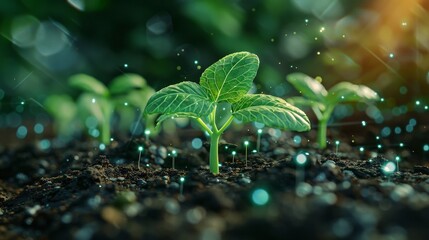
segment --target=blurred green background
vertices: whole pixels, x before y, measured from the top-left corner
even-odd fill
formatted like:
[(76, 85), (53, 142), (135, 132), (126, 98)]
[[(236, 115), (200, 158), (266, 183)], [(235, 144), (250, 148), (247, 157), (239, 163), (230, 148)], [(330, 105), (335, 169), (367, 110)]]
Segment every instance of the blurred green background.
[[(48, 95), (65, 93), (75, 97), (78, 93), (66, 84), (70, 74), (87, 73), (106, 83), (115, 77), (127, 73), (136, 73), (144, 76), (150, 85), (157, 90), (165, 86), (185, 80), (198, 81), (203, 70), (218, 59), (229, 53), (240, 51), (250, 51), (260, 56), (261, 64), (255, 83), (256, 91), (268, 93), (285, 98), (297, 94), (284, 78), (291, 72), (303, 72), (311, 76), (322, 76), (324, 85), (329, 87), (340, 81), (365, 84), (377, 91), (385, 99), (375, 108), (358, 107), (357, 111), (367, 115), (377, 123), (386, 123), (404, 115), (427, 113), (429, 86), (429, 35), (428, 0), (282, 0), (172, 0), (168, 1), (104, 0), (8, 0), (0, 2), (0, 128), (18, 129), (27, 120), (45, 123), (50, 121), (42, 103)], [(355, 110), (346, 107), (337, 111), (337, 119), (353, 116)]]

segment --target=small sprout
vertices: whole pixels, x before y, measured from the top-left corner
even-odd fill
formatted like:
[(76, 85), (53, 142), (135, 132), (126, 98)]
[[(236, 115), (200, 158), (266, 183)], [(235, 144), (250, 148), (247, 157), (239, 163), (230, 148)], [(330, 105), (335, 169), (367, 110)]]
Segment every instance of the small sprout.
[(143, 146), (139, 146), (138, 149), (139, 153), (138, 164), (138, 168), (140, 171), (140, 164), (142, 151), (144, 150)]
[(248, 152), (247, 154), (248, 150), (249, 141), (245, 140), (247, 141), (244, 141), (245, 149), (245, 165), (247, 168), (247, 160)]
[(236, 151), (232, 151), (232, 161), (234, 164), (235, 161)]
[(262, 129), (258, 129), (257, 132), (258, 133), (257, 140), (257, 152), (260, 152), (260, 145), (261, 139), (261, 135), (263, 131)]
[(262, 206), (267, 204), (270, 198), (269, 194), (268, 193), (265, 189), (259, 188), (257, 189), (256, 189), (252, 192), (251, 197), (253, 203), (259, 206)]
[[(369, 102), (379, 99), (378, 94), (371, 89), (363, 85), (357, 85), (347, 82), (340, 82), (328, 90), (318, 81), (317, 77), (314, 79), (302, 73), (292, 73), (287, 76), (287, 80), (302, 94), (302, 97), (294, 97), (287, 99), (288, 102), (299, 105), (311, 107), (315, 114), (319, 122), (318, 127), (317, 139), (320, 149), (326, 148), (327, 124), (336, 106), (341, 103), (352, 102)], [(367, 124), (362, 121), (362, 125)]]
[(298, 187), (305, 179), (305, 171), (304, 166), (307, 162), (308, 158), (307, 157), (308, 153), (306, 153), (300, 152), (302, 153), (298, 153), (294, 158), (294, 160), (297, 166), (296, 171), (296, 192), (298, 192)]
[[(158, 124), (171, 117), (180, 118), (192, 118), (210, 138), (210, 151), (209, 155), (210, 171), (214, 174), (219, 174), (219, 141), (223, 133), (235, 118), (243, 123), (252, 122), (260, 122), (266, 126), (281, 129), (299, 131), (309, 131), (310, 123), (305, 113), (280, 98), (264, 94), (248, 94), (259, 67), (259, 60), (256, 55), (248, 52), (238, 52), (226, 56), (210, 66), (202, 73), (199, 84), (187, 81), (166, 87), (155, 93), (149, 100), (144, 112), (144, 117), (153, 114), (162, 114), (158, 119)], [(221, 114), (217, 113), (225, 103), (231, 110), (225, 118), (223, 110)]]

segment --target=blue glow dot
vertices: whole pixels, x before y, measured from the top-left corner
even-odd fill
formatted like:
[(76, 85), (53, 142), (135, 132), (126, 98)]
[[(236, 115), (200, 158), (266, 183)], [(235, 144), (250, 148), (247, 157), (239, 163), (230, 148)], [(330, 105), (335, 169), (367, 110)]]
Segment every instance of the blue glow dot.
[(429, 152), (429, 145), (427, 144), (426, 143), (423, 147), (423, 151), (427, 152), (428, 150)]
[(124, 67), (127, 68), (128, 66), (128, 64), (124, 64)]
[(182, 184), (185, 180), (185, 178), (184, 177), (180, 177), (180, 181)]
[(383, 145), (379, 144), (377, 145), (378, 149), (381, 149), (383, 147), (381, 146)]
[(406, 131), (409, 133), (413, 132), (414, 128), (412, 125), (407, 125), (406, 127)]
[(366, 126), (366, 124), (367, 126), (366, 121), (362, 121), (362, 126)]
[(297, 163), (301, 165), (305, 164), (307, 160), (307, 156), (305, 154), (301, 153), (297, 155), (295, 159)]
[(388, 137), (391, 133), (391, 129), (388, 127), (384, 127), (381, 132), (381, 135), (384, 137)]
[(396, 134), (400, 134), (402, 130), (401, 129), (399, 126), (397, 128), (396, 126), (394, 130)]
[(100, 133), (101, 132), (97, 129), (93, 128), (94, 129), (89, 129), (88, 131), (90, 135), (96, 138), (99, 137)]
[(96, 117), (92, 116), (90, 116), (86, 118), (85, 121), (85, 126), (90, 129), (93, 128), (94, 128), (98, 125), (98, 121), (97, 121)]
[(44, 126), (42, 124), (38, 123), (37, 124), (36, 123), (34, 127), (34, 131), (36, 134), (40, 134), (43, 133), (44, 129)]
[(418, 100), (415, 102), (416, 105), (420, 105), (421, 102)]
[(414, 126), (412, 127), (416, 126), (417, 122), (416, 119), (413, 118), (409, 120), (409, 125)]
[(405, 95), (408, 91), (407, 87), (403, 86), (401, 86), (399, 90), (402, 95)]
[(396, 164), (393, 162), (390, 161), (388, 162), (383, 166), (382, 165), (382, 170), (386, 175), (387, 173), (387, 175), (392, 173), (395, 172), (396, 168)]
[(142, 152), (144, 150), (143, 146), (139, 146), (138, 149), (138, 151)]
[(365, 151), (364, 150), (364, 147), (360, 147), (359, 150), (361, 152)]
[(293, 140), (295, 142), (293, 143), (300, 144), (302, 140), (301, 136), (298, 135), (294, 136)]
[(402, 143), (399, 144), (400, 147), (404, 147), (404, 144)]
[(201, 139), (199, 138), (194, 138), (191, 143), (193, 148), (196, 149), (200, 149), (202, 147), (203, 143)]
[(17, 130), (16, 134), (17, 138), (22, 139), (24, 139), (27, 135), (28, 132), (26, 127), (24, 126), (20, 126)]
[(104, 151), (106, 148), (105, 144), (102, 143), (99, 145), (99, 149), (102, 151)]
[(38, 147), (42, 150), (46, 150), (50, 148), (51, 144), (51, 142), (49, 140), (45, 139), (43, 140), (41, 140), (38, 145), (40, 146)]
[(263, 189), (257, 189), (255, 190), (254, 190), (251, 196), (252, 200), (253, 203), (260, 206), (264, 205), (268, 203), (270, 197), (267, 191)]

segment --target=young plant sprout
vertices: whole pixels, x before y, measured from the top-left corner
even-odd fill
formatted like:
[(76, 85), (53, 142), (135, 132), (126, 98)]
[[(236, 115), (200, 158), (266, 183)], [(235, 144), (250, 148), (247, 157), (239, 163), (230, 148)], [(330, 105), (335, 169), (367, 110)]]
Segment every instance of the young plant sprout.
[(397, 172), (400, 172), (399, 168), (400, 156), (396, 156), (395, 158), (396, 164), (396, 168)]
[(245, 165), (247, 168), (247, 163), (248, 149), (249, 141), (245, 140), (247, 141), (244, 141), (245, 151)]
[[(218, 147), (220, 138), (222, 134), (232, 122), (234, 118), (244, 123), (256, 121), (265, 124), (265, 126), (287, 130), (306, 131), (310, 130), (310, 123), (304, 112), (280, 98), (263, 94), (247, 94), (251, 88), (259, 66), (259, 60), (257, 56), (248, 52), (238, 52), (226, 56), (207, 68), (202, 74), (199, 84), (187, 81), (163, 88), (151, 97), (144, 111), (144, 115), (155, 114), (159, 113), (158, 124), (169, 118), (192, 118), (210, 137), (210, 171), (215, 174), (219, 174), (219, 166)], [(226, 111), (217, 110), (220, 104), (230, 110)]]
[[(115, 109), (119, 110), (124, 106), (124, 102), (137, 107), (144, 107), (149, 97), (153, 94), (154, 90), (147, 86), (145, 79), (138, 75), (134, 74), (127, 74), (117, 77), (110, 83), (108, 87), (100, 81), (86, 74), (77, 74), (69, 77), (69, 84), (73, 87), (77, 88), (83, 91), (77, 102), (78, 109), (87, 114), (83, 116), (86, 119), (89, 115), (94, 116), (100, 126), (101, 137), (101, 142), (108, 145), (110, 141), (111, 128), (110, 123)], [(121, 115), (124, 119), (124, 114), (120, 114)]]
[(140, 171), (140, 164), (142, 151), (145, 149), (141, 146), (139, 146), (138, 149), (139, 153), (138, 164), (138, 168)]
[(322, 79), (318, 77), (314, 79), (302, 73), (292, 73), (287, 76), (287, 79), (304, 97), (297, 97), (289, 98), (287, 101), (293, 104), (308, 106), (312, 108), (318, 120), (318, 128), (317, 141), (320, 149), (326, 148), (327, 124), (335, 107), (340, 103), (353, 102), (368, 102), (380, 99), (379, 98), (376, 92), (363, 85), (357, 85), (347, 82), (340, 82), (327, 91), (321, 83)]
[(260, 145), (261, 139), (262, 129), (258, 129), (257, 132), (258, 133), (257, 140), (257, 152), (260, 152)]
[(236, 151), (232, 151), (232, 161), (234, 164), (235, 161)]

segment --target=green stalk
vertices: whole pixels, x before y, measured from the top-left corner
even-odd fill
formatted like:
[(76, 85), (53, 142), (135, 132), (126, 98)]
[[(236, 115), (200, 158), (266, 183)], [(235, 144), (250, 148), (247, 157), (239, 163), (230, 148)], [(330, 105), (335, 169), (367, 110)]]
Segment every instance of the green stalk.
[(106, 119), (102, 122), (101, 129), (101, 142), (107, 145), (110, 143), (110, 137), (111, 139), (110, 130), (110, 118)]
[(219, 174), (219, 165), (218, 150), (218, 146), (221, 134), (217, 132), (218, 133), (213, 133), (210, 137), (210, 156), (209, 160), (210, 164), (210, 171), (214, 174)]
[(327, 122), (329, 122), (325, 119), (323, 119), (319, 121), (318, 131), (317, 135), (317, 139), (319, 146), (320, 149), (324, 149), (326, 148), (326, 144), (327, 126)]

